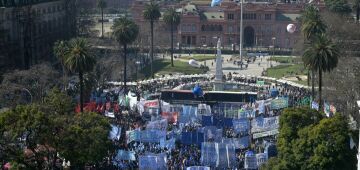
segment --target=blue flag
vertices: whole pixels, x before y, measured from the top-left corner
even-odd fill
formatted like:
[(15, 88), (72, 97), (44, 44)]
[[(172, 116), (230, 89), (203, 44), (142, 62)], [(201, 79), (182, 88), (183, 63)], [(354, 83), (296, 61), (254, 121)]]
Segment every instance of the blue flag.
[(220, 4), (222, 1), (223, 0), (212, 0), (211, 5), (211, 7), (213, 7)]

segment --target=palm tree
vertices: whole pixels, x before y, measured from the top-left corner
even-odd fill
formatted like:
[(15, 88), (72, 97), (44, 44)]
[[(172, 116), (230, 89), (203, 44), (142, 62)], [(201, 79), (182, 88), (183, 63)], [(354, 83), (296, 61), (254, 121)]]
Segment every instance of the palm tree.
[(307, 7), (306, 7), (304, 12), (301, 17), (301, 21), (302, 25), (301, 28), (302, 32), (307, 40), (310, 41), (316, 37), (317, 35), (325, 33), (327, 28), (325, 24), (321, 19), (320, 13), (318, 9), (314, 6), (309, 6)]
[(62, 90), (65, 90), (66, 86), (67, 79), (65, 66), (64, 63), (66, 52), (68, 47), (66, 42), (64, 41), (56, 41), (53, 48), (54, 54), (58, 59), (60, 62), (62, 66), (63, 76), (63, 83), (64, 89)]
[(123, 73), (124, 79), (124, 95), (126, 92), (126, 81), (127, 75), (126, 77), (127, 55), (127, 45), (130, 44), (135, 41), (138, 35), (139, 31), (139, 27), (132, 21), (126, 18), (121, 18), (117, 20), (116, 20), (113, 26), (112, 25), (113, 34), (119, 44), (123, 46), (124, 54), (124, 75)]
[(82, 38), (76, 38), (69, 41), (68, 46), (65, 57), (64, 63), (66, 66), (70, 71), (78, 73), (79, 77), (80, 89), (80, 102), (81, 112), (83, 112), (83, 79), (84, 73), (92, 71), (96, 63), (95, 55), (91, 52), (90, 46), (86, 40)]
[(353, 7), (356, 12), (356, 22), (359, 22), (360, 16), (360, 0), (354, 0), (353, 5)]
[(150, 2), (150, 3), (145, 5), (145, 9), (143, 12), (144, 19), (148, 20), (150, 22), (151, 34), (151, 47), (150, 51), (151, 59), (151, 74), (152, 78), (154, 78), (153, 65), (153, 46), (154, 48), (153, 40), (154, 22), (158, 20), (161, 16), (159, 5), (157, 4), (152, 0)]
[[(316, 36), (320, 34), (322, 34), (326, 32), (326, 27), (325, 23), (321, 20), (321, 17), (318, 9), (314, 6), (311, 5), (306, 7), (301, 17), (301, 21), (302, 27), (301, 25), (301, 30), (304, 35), (306, 39), (307, 43), (311, 43)], [(312, 97), (314, 100), (315, 96), (315, 87), (314, 89), (315, 83), (315, 71), (311, 70), (312, 90)], [(308, 80), (309, 78), (309, 73), (308, 75)]]
[(104, 34), (104, 16), (103, 18), (104, 12), (103, 14), (104, 7), (105, 9), (107, 5), (105, 1), (106, 0), (98, 0), (97, 3), (98, 8), (100, 8), (101, 12), (101, 19), (102, 17), (101, 21), (102, 27), (101, 38), (103, 38)]
[(174, 67), (173, 58), (174, 49), (173, 48), (173, 40), (174, 26), (175, 28), (179, 25), (180, 21), (180, 16), (178, 12), (177, 13), (175, 8), (169, 8), (165, 13), (163, 18), (164, 18), (165, 23), (169, 25), (171, 30), (171, 66)]
[(324, 34), (320, 34), (322, 35), (317, 36), (311, 44), (305, 51), (303, 55), (303, 60), (305, 65), (315, 71), (318, 71), (319, 89), (319, 107), (321, 110), (322, 106), (322, 72), (329, 72), (334, 69), (337, 65), (338, 61), (338, 58), (340, 55), (339, 51), (335, 44)]

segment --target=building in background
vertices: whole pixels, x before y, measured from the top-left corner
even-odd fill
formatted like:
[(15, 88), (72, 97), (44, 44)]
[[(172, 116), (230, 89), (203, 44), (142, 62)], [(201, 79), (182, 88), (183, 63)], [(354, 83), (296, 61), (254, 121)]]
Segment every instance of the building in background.
[(54, 0), (26, 1), (0, 0), (0, 66), (2, 69), (7, 68), (26, 68), (42, 60), (53, 61), (52, 54), (53, 45), (56, 40), (69, 38), (74, 34), (74, 30), (76, 30), (74, 20), (69, 17), (74, 9), (71, 6), (72, 1), (66, 0)]
[[(181, 22), (177, 29), (176, 41), (183, 46), (191, 47), (212, 46), (216, 46), (217, 37), (222, 38), (222, 46), (230, 48), (238, 48), (240, 40), (240, 8), (239, 1), (225, 0), (218, 7), (210, 7), (210, 1), (194, 1), (181, 3), (177, 5), (160, 3), (162, 14), (168, 6), (175, 6), (181, 14)], [(279, 2), (277, 3), (248, 1), (244, 3), (243, 22), (243, 41), (244, 47), (274, 47), (289, 49), (293, 48), (299, 36), (300, 32), (299, 18), (305, 4), (297, 1), (290, 1), (293, 3), (287, 3)], [(142, 12), (146, 2), (138, 0), (132, 4), (132, 16), (141, 29), (146, 29), (149, 24), (143, 19)], [(288, 24), (294, 24), (297, 28), (293, 34), (287, 32), (286, 28)], [(164, 24), (160, 17), (159, 26)], [(160, 27), (166, 28), (165, 25)], [(168, 32), (168, 29), (163, 30)]]

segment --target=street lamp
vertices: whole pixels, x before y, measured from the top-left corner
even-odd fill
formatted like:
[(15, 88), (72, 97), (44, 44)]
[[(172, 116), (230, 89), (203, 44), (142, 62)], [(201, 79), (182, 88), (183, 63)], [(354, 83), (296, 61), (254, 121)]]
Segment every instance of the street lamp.
[(136, 67), (136, 76), (135, 81), (137, 81), (138, 77), (138, 66), (142, 63), (140, 61), (136, 61), (135, 63)]
[(243, 36), (243, 4), (244, 0), (241, 0), (241, 4), (239, 5), (241, 5), (240, 18), (240, 39), (239, 48), (239, 52), (241, 63), (241, 67), (240, 67), (242, 71), (243, 58), (242, 55), (242, 50), (243, 42), (242, 44)]
[[(357, 170), (360, 170), (360, 127), (359, 129), (359, 142), (358, 149), (357, 160), (358, 158)], [(360, 109), (360, 100), (359, 101), (358, 99), (357, 104)], [(360, 115), (360, 111), (359, 109), (359, 113)]]
[[(273, 43), (273, 54), (271, 58), (270, 58), (271, 60), (274, 56), (275, 48), (275, 43), (276, 37), (272, 37)], [(272, 64), (270, 59), (270, 65), (272, 68)]]
[[(205, 59), (205, 49), (207, 46), (205, 43), (203, 46), (203, 51), (204, 55), (203, 53)], [(206, 59), (204, 62), (204, 66), (206, 66)]]

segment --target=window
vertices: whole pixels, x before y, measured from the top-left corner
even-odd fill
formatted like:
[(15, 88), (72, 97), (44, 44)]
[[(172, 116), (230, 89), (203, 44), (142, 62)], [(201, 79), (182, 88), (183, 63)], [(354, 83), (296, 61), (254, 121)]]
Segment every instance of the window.
[(244, 13), (243, 15), (243, 19), (246, 20), (256, 20), (257, 16), (255, 13)]
[(228, 26), (228, 32), (230, 33), (234, 32), (233, 27), (234, 26)]
[(197, 31), (195, 23), (194, 25), (193, 23), (191, 31), (194, 32), (196, 32)]
[(271, 20), (271, 14), (265, 14), (265, 20)]
[(234, 20), (234, 14), (230, 13), (232, 14), (228, 14), (228, 20)]

